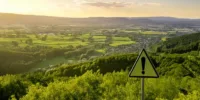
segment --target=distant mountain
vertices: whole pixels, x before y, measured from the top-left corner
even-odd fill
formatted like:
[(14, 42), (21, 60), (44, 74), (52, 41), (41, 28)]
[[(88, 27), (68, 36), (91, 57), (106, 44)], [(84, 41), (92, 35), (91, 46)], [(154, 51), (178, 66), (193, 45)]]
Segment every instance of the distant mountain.
[(4, 13), (0, 13), (0, 25), (16, 24), (35, 25), (87, 25), (91, 26), (98, 25), (96, 26), (107, 25), (127, 25), (134, 24), (138, 25), (157, 24), (185, 24), (200, 25), (200, 20), (198, 19), (182, 19), (170, 17), (134, 17), (130, 18), (126, 17), (98, 17), (80, 18), (72, 18), (58, 17), (44, 16), (28, 15), (14, 14)]
[(167, 17), (147, 17), (148, 19), (156, 21), (187, 21), (196, 20), (200, 20), (198, 19), (193, 19), (181, 18)]
[(153, 21), (156, 22), (163, 23), (167, 24), (165, 23), (172, 24), (185, 24), (196, 25), (200, 25), (200, 19), (193, 19), (181, 18), (167, 17), (147, 17), (148, 19)]

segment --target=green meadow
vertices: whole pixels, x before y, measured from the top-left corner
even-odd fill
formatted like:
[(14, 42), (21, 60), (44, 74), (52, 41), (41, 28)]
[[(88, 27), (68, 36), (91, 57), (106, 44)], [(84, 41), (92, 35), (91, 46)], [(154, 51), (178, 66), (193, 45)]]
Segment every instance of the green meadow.
[[(47, 38), (44, 40), (40, 39), (46, 35), (47, 34), (38, 35), (37, 39), (36, 36), (33, 34), (26, 34), (26, 37), (1, 37), (0, 40), (0, 44), (8, 44), (12, 45), (11, 42), (13, 41), (17, 42), (19, 47), (24, 47), (28, 45), (32, 46), (36, 45), (43, 46), (47, 46), (55, 48), (58, 48), (67, 46), (71, 46), (75, 47), (80, 45), (82, 46), (86, 46), (90, 44), (88, 43), (92, 43), (88, 40), (90, 38), (90, 34), (86, 33), (78, 36), (66, 35), (47, 35)], [(112, 44), (111, 42), (110, 46), (117, 46), (121, 45), (134, 44), (135, 42), (136, 41), (132, 41), (129, 37), (118, 37), (112, 36)], [(104, 44), (106, 40), (106, 36), (102, 35), (93, 35), (91, 36), (94, 42), (95, 43), (99, 43)], [(27, 41), (29, 39), (31, 39), (31, 43), (28, 44)]]
[(165, 32), (153, 31), (144, 31), (140, 33), (144, 34), (168, 34)]
[(115, 46), (116, 47), (117, 46), (124, 45), (133, 44), (137, 42), (133, 41), (128, 37), (112, 37), (112, 44), (111, 42), (110, 46)]

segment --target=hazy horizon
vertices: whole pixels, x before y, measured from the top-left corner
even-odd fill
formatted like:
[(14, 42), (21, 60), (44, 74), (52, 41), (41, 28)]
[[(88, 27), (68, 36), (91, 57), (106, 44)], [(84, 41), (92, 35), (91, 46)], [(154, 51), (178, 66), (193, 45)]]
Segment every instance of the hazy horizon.
[(109, 0), (109, 2), (105, 0), (51, 0), (16, 0), (18, 1), (10, 0), (0, 0), (0, 12), (5, 13), (23, 14), (28, 15), (40, 15), (45, 16), (66, 17), (77, 18), (98, 17), (166, 17), (187, 18), (198, 19), (200, 18), (200, 14), (195, 10), (200, 9), (199, 5), (200, 1), (198, 0), (175, 0), (177, 1), (169, 0), (150, 0), (152, 1), (144, 0)]
[(180, 17), (166, 16), (135, 16), (131, 17), (130, 15), (130, 17), (124, 16), (106, 16), (108, 17), (102, 16), (93, 16), (89, 17), (91, 16), (87, 17), (74, 17), (60, 16), (46, 15), (41, 15), (43, 14), (39, 15), (41, 14), (27, 14), (13, 13), (4, 12), (0, 12), (1, 15), (1, 13), (4, 14), (11, 14), (18, 15), (33, 16), (37, 16), (52, 17), (56, 17), (60, 18), (58, 17), (63, 18), (156, 18), (156, 17), (160, 18), (158, 17), (163, 18), (171, 18), (186, 19), (200, 19), (200, 18), (192, 18)]

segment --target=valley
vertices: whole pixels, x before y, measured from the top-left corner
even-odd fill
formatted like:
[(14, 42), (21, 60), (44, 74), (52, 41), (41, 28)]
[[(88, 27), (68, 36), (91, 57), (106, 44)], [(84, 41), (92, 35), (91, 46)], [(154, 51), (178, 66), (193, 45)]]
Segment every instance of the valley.
[[(144, 48), (148, 53), (160, 77), (157, 79), (145, 79), (145, 100), (200, 100), (200, 90), (198, 86), (200, 85), (200, 70), (199, 66), (200, 62), (200, 23), (198, 19), (186, 19), (159, 17), (123, 18), (62, 18), (42, 16), (0, 14), (0, 81), (0, 99), (3, 100), (140, 100), (140, 78), (129, 78), (128, 74), (136, 59), (140, 51)], [(16, 16), (14, 17), (4, 17), (6, 16)], [(31, 19), (29, 22), (25, 19)]]

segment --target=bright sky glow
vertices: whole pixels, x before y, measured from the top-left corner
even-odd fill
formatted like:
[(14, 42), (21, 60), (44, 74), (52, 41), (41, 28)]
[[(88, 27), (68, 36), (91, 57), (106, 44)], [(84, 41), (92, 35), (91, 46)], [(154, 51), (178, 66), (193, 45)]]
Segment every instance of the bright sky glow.
[(200, 18), (200, 12), (198, 11), (200, 8), (200, 0), (0, 0), (0, 12), (13, 13), (25, 14), (42, 15), (53, 16), (74, 17), (134, 17), (153, 16), (167, 16), (185, 18)]

